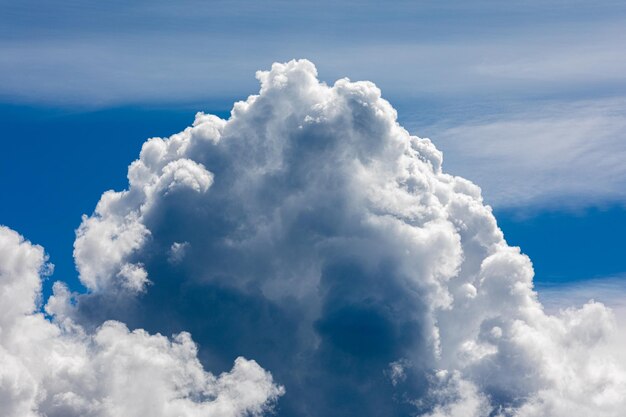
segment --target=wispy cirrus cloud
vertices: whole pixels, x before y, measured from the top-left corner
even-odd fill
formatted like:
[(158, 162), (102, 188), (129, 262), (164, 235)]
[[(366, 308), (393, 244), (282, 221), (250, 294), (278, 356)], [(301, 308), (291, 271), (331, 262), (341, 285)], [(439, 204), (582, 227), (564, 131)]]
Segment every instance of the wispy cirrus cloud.
[(454, 7), (436, 2), (400, 2), (383, 6), (373, 2), (329, 4), (322, 8), (274, 0), (263, 7), (249, 2), (185, 2), (174, 7), (166, 2), (141, 2), (112, 8), (85, 1), (52, 6), (47, 2), (33, 1), (5, 5), (0, 32), (0, 96), (6, 100), (72, 106), (111, 106), (128, 104), (198, 102), (218, 98), (225, 109), (233, 97), (239, 97), (254, 86), (250, 75), (256, 68), (303, 55), (315, 60), (323, 70), (322, 78), (333, 80), (348, 73), (354, 79), (376, 79), (389, 97), (402, 102), (444, 97), (448, 100), (524, 99), (530, 96), (581, 94), (588, 96), (599, 90), (624, 91), (626, 61), (621, 53), (626, 9), (613, 2), (602, 2), (585, 14), (586, 6), (566, 7), (560, 2), (530, 2), (507, 9), (497, 2), (483, 1)]
[(616, 276), (569, 282), (550, 283), (550, 282), (541, 283), (538, 287), (539, 297), (546, 309), (552, 313), (556, 313), (561, 310), (575, 306), (579, 306), (584, 304), (591, 300), (599, 301), (619, 312), (618, 317), (626, 318), (626, 306), (626, 276), (621, 276)]
[(590, 101), (558, 102), (535, 102), (531, 109), (515, 108), (506, 112), (474, 120), (431, 126), (426, 129), (446, 154), (446, 166), (453, 172), (467, 177), (483, 185), (487, 201), (499, 207), (541, 206), (553, 204), (568, 206), (626, 201), (626, 166), (623, 162), (626, 158), (626, 100), (619, 98)]

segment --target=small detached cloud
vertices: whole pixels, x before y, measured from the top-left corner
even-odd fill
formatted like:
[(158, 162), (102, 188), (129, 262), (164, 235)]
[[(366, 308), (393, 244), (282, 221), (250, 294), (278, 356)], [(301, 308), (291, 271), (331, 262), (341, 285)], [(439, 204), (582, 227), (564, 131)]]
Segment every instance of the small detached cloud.
[(174, 242), (171, 246), (169, 252), (168, 261), (173, 264), (177, 264), (182, 262), (185, 256), (185, 254), (189, 247), (189, 242)]
[[(128, 170), (128, 190), (104, 193), (92, 216), (85, 216), (77, 234), (74, 253), (81, 280), (90, 292), (71, 295), (59, 284), (48, 302), (52, 323), (33, 312), (38, 276), (30, 269), (22, 275), (32, 284), (22, 305), (6, 325), (25, 319), (48, 327), (53, 341), (30, 339), (29, 347), (48, 346), (79, 349), (80, 366), (35, 366), (21, 358), (39, 358), (14, 349), (10, 387), (26, 387), (9, 393), (21, 411), (63, 404), (61, 415), (86, 415), (90, 407), (105, 407), (108, 416), (260, 414), (279, 398), (276, 415), (322, 417), (345, 416), (525, 417), (620, 417), (626, 407), (626, 364), (614, 352), (615, 319), (611, 310), (596, 301), (548, 315), (533, 288), (533, 269), (529, 258), (507, 243), (477, 185), (442, 171), (443, 155), (430, 140), (411, 136), (397, 121), (397, 113), (373, 83), (340, 79), (330, 86), (319, 81), (313, 63), (301, 60), (273, 65), (270, 71), (257, 72), (261, 92), (235, 104), (228, 120), (199, 112), (192, 126), (168, 138), (150, 138)], [(62, 389), (60, 397), (44, 404), (34, 392), (47, 380), (36, 372), (56, 371), (49, 396)], [(145, 383), (122, 389), (131, 376)], [(224, 372), (218, 378), (205, 372), (202, 366)], [(172, 341), (158, 334), (179, 334)], [(130, 400), (145, 395), (140, 405)], [(240, 356), (254, 358), (261, 366)]]

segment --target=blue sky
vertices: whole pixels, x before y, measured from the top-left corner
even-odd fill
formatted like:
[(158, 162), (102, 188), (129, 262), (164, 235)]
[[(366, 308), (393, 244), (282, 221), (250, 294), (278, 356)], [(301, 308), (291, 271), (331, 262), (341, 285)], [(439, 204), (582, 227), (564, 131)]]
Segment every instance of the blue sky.
[(322, 79), (331, 82), (340, 77), (373, 80), (398, 110), (400, 120), (412, 133), (432, 138), (445, 155), (447, 170), (476, 181), (495, 210), (508, 241), (521, 247), (534, 261), (538, 283), (621, 276), (626, 270), (622, 238), (625, 225), (626, 145), (626, 59), (622, 53), (626, 31), (626, 6), (621, 2), (534, 1), (514, 2), (364, 2), (176, 2), (88, 2), (1, 1), (0, 22), (0, 114), (4, 150), (0, 156), (1, 186), (7, 198), (0, 208), (1, 221), (45, 245), (57, 267), (57, 277), (76, 283), (70, 247), (82, 214), (90, 214), (102, 190), (126, 188), (125, 167), (135, 158), (145, 138), (169, 135), (190, 123), (197, 109), (227, 116), (231, 103), (257, 88), (252, 74), (274, 62), (303, 56), (316, 62)]

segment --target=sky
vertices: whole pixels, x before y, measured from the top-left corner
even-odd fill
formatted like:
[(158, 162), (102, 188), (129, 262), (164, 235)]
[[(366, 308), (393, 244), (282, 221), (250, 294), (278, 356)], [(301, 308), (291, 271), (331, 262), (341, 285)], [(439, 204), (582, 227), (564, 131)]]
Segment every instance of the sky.
[[(0, 166), (2, 187), (14, 200), (0, 208), (1, 219), (45, 245), (60, 275), (77, 284), (70, 247), (82, 214), (90, 214), (101, 190), (125, 188), (124, 167), (134, 160), (145, 138), (166, 136), (189, 124), (197, 110), (227, 115), (233, 102), (255, 90), (254, 72), (275, 62), (303, 57), (316, 62), (322, 80), (331, 83), (340, 78), (374, 81), (398, 110), (401, 123), (416, 135), (431, 138), (444, 153), (447, 170), (479, 183), (489, 204), (493, 205), (508, 240), (533, 256), (538, 281), (571, 280), (618, 276), (626, 271), (626, 261), (618, 239), (625, 223), (626, 147), (626, 60), (623, 56), (626, 10), (623, 2), (520, 1), (504, 4), (494, 1), (450, 2), (315, 2), (176, 2), (109, 2), (106, 6), (92, 1), (48, 2), (0, 2), (0, 109), (4, 140)], [(581, 255), (567, 261), (572, 248)], [(598, 243), (590, 246), (588, 236)]]
[[(229, 119), (234, 103), (260, 91), (255, 72), (271, 70), (273, 63), (303, 58), (315, 63), (316, 79), (332, 87), (341, 78), (372, 81), (397, 113), (397, 121), (412, 135), (429, 139), (443, 154), (443, 171), (472, 181), (481, 187), (484, 204), (490, 206), (509, 246), (519, 246), (534, 268), (534, 285), (547, 312), (553, 313), (595, 298), (624, 316), (626, 294), (626, 191), (626, 5), (618, 1), (521, 1), (515, 2), (479, 1), (313, 2), (289, 1), (127, 1), (0, 1), (0, 190), (0, 223), (44, 248), (55, 270), (32, 279), (32, 289), (42, 280), (43, 301), (63, 298), (60, 287), (54, 292), (53, 283), (61, 279), (76, 294), (74, 314), (49, 302), (48, 316), (67, 317), (88, 331), (110, 319), (131, 328), (114, 330), (132, 343), (135, 328), (167, 336), (187, 330), (200, 346), (198, 368), (238, 378), (241, 364), (258, 384), (259, 401), (231, 408), (260, 413), (276, 401), (285, 416), (311, 414), (307, 404), (319, 401), (327, 408), (355, 405), (328, 398), (332, 384), (306, 395), (300, 381), (289, 379), (271, 351), (241, 348), (257, 338), (230, 334), (224, 326), (251, 333), (246, 325), (214, 320), (202, 325), (193, 314), (226, 314), (242, 307), (281, 318), (261, 343), (276, 343), (273, 333), (297, 327), (294, 347), (320, 337), (320, 351), (302, 353), (341, 367), (351, 379), (356, 365), (341, 362), (362, 336), (342, 338), (341, 332), (357, 323), (370, 323), (374, 331), (388, 331), (377, 306), (351, 310), (350, 297), (328, 281), (369, 269), (361, 258), (331, 262), (323, 250), (314, 261), (294, 250), (301, 263), (281, 259), (289, 250), (288, 239), (267, 225), (282, 273), (312, 274), (307, 265), (320, 261), (320, 289), (328, 285), (324, 298), (310, 298), (310, 281), (294, 289), (288, 277), (275, 282), (261, 277), (244, 289), (215, 287), (199, 289), (197, 294), (224, 300), (213, 310), (190, 298), (188, 311), (153, 310), (170, 291), (182, 300), (190, 294), (182, 287), (159, 287), (169, 272), (187, 276), (247, 276), (247, 269), (270, 270), (276, 266), (264, 264), (233, 266), (216, 258), (222, 268), (191, 260), (198, 244), (217, 245), (199, 233), (240, 237), (221, 213), (209, 217), (205, 208), (240, 210), (242, 227), (270, 221), (253, 204), (288, 215), (299, 202), (289, 180), (280, 186), (248, 182), (246, 166), (238, 167), (236, 145), (211, 158), (206, 143), (193, 155), (172, 169), (172, 179), (162, 172), (167, 162), (152, 162), (144, 144), (150, 137), (166, 138), (197, 122), (197, 111)], [(480, 361), (460, 365), (444, 355), (437, 363), (452, 372), (437, 395), (420, 377), (423, 366), (402, 352), (429, 350), (424, 344), (396, 340), (391, 331), (388, 344), (364, 353), (370, 364), (389, 363), (394, 388), (405, 383), (401, 397), (420, 395), (436, 406), (419, 405), (422, 415), (453, 415), (454, 410), (472, 410), (478, 415), (489, 407), (517, 407), (515, 391), (531, 395), (535, 388), (500, 382), (512, 392), (497, 391), (488, 380), (493, 371)], [(265, 156), (265, 145), (255, 141), (254, 123), (290, 132), (274, 114), (300, 114), (283, 103), (291, 100), (294, 110), (317, 100), (317, 96), (276, 94), (273, 113), (241, 117), (247, 126), (234, 125), (223, 136), (249, 135), (239, 152), (245, 160), (249, 148)], [(180, 207), (159, 194), (162, 181), (174, 187), (215, 190), (219, 197), (179, 197), (192, 208)], [(106, 190), (126, 191), (131, 177), (143, 206), (120, 194), (119, 208), (108, 207)], [(320, 205), (322, 220), (314, 221), (299, 213), (303, 226), (320, 233), (340, 227), (324, 220), (330, 209)], [(311, 327), (292, 323), (280, 297), (301, 297), (308, 310), (289, 313)], [(161, 179), (149, 186), (128, 170), (137, 159)], [(256, 197), (222, 194), (220, 174), (240, 179), (230, 181)], [(364, 232), (368, 239), (384, 241), (403, 235), (379, 225)], [(400, 278), (394, 278), (382, 295), (402, 305), (416, 301), (398, 295)], [(460, 312), (439, 316), (443, 343), (456, 346), (447, 323)], [(255, 196), (257, 191), (292, 201), (294, 206), (277, 206)], [(468, 246), (460, 236), (466, 262), (489, 256)], [(234, 254), (214, 246), (224, 258), (260, 255), (249, 246)], [(334, 194), (324, 196), (348, 213), (362, 213)], [(364, 294), (374, 288), (372, 271), (354, 290)], [(318, 382), (337, 375), (330, 365), (311, 378)], [(332, 120), (329, 124), (348, 136), (362, 134)], [(539, 320), (528, 324), (542, 334), (549, 325)], [(570, 405), (552, 402), (546, 393), (555, 415)], [(363, 407), (389, 406), (376, 396)], [(239, 354), (259, 362), (259, 369), (249, 362), (234, 362)], [(389, 415), (405, 415), (405, 406), (388, 408)], [(360, 386), (344, 393), (350, 398), (369, 389)], [(446, 390), (455, 391), (464, 403), (449, 401)], [(386, 267), (385, 272), (401, 278), (401, 267)], [(297, 371), (309, 372), (309, 362), (292, 364)], [(465, 215), (451, 210), (448, 218), (468, 221)], [(142, 314), (129, 298), (146, 301)], [(408, 209), (393, 200), (405, 222)], [(205, 221), (195, 232), (185, 221)], [(350, 107), (344, 114), (369, 121)], [(356, 181), (351, 174), (336, 174), (340, 181)], [(310, 73), (299, 67), (287, 80)], [(581, 314), (605, 316), (592, 306)], [(371, 176), (384, 177), (379, 168), (368, 167)], [(175, 365), (179, 353), (164, 349)], [(427, 297), (416, 302), (420, 309), (428, 309)], [(560, 345), (545, 348), (550, 352), (565, 352)], [(407, 321), (393, 319), (394, 326), (408, 326)], [(306, 156), (321, 149), (302, 147)], [(171, 272), (181, 256), (181, 272)], [(290, 391), (306, 399), (298, 405)], [(294, 352), (277, 350), (295, 361)], [(144, 227), (154, 239), (144, 242)], [(249, 291), (258, 286), (266, 298)], [(381, 105), (368, 94), (368, 105)], [(7, 231), (7, 242), (20, 241)], [(152, 335), (140, 343), (157, 343)], [(122, 212), (127, 223), (115, 223)], [(99, 359), (105, 350), (89, 353)], [(111, 333), (93, 334), (103, 340)], [(295, 249), (303, 242), (292, 237)], [(355, 143), (349, 152), (363, 150)], [(165, 267), (154, 257), (161, 253)], [(431, 272), (447, 277), (450, 271)], [(479, 348), (470, 355), (485, 355)]]

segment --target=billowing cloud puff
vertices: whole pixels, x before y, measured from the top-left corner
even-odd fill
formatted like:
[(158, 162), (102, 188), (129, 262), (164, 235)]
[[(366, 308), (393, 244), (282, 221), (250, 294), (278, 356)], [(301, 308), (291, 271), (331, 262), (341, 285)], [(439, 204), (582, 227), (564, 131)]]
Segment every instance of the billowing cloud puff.
[(138, 416), (217, 416), (230, 417), (262, 414), (284, 390), (273, 383), (271, 376), (255, 362), (237, 357), (233, 369), (216, 377), (205, 371), (196, 356), (197, 348), (188, 333), (180, 333), (171, 340), (161, 335), (151, 335), (140, 329), (130, 331), (124, 324), (114, 321), (106, 321), (93, 333), (88, 333), (67, 316), (69, 296), (67, 289), (59, 283), (55, 284), (55, 296), (50, 299), (47, 307), (48, 313), (56, 315), (52, 322), (36, 309), (41, 282), (39, 272), (48, 268), (42, 247), (32, 245), (12, 230), (0, 226), (0, 414), (5, 417)]
[[(144, 144), (139, 159), (129, 166), (129, 190), (104, 193), (92, 216), (84, 218), (75, 243), (75, 260), (88, 294), (70, 295), (58, 285), (49, 306), (58, 321), (87, 330), (100, 350), (110, 351), (107, 335), (140, 344), (159, 339), (168, 352), (182, 350), (188, 339), (171, 341), (136, 330), (131, 332), (109, 320), (123, 321), (129, 328), (170, 335), (189, 330), (199, 344), (198, 358), (207, 369), (227, 371), (235, 359), (236, 366), (223, 377), (234, 382), (227, 386), (248, 394), (247, 383), (260, 392), (246, 406), (257, 411), (280, 393), (260, 368), (236, 357), (254, 357), (286, 390), (276, 409), (279, 416), (517, 416), (618, 416), (626, 406), (626, 375), (624, 366), (613, 356), (614, 316), (604, 305), (593, 303), (552, 316), (545, 313), (533, 290), (531, 261), (516, 248), (508, 246), (478, 186), (442, 171), (442, 155), (429, 140), (412, 136), (396, 122), (396, 112), (373, 83), (338, 80), (332, 87), (318, 81), (315, 66), (304, 60), (274, 65), (270, 71), (257, 73), (261, 92), (235, 104), (228, 120), (200, 113), (191, 127), (168, 138), (152, 138)], [(237, 378), (240, 362), (258, 373)], [(158, 411), (165, 407), (154, 398), (148, 401)], [(238, 404), (239, 394), (226, 397)], [(188, 394), (187, 402), (203, 396)], [(181, 362), (172, 361), (173, 374)]]

